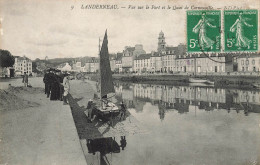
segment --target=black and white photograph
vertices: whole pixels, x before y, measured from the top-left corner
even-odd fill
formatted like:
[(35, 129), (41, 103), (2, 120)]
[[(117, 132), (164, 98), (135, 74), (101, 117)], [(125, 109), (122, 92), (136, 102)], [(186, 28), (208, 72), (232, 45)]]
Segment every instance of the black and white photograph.
[(260, 0), (254, 0), (156, 0), (0, 0), (0, 165), (260, 165), (260, 35)]

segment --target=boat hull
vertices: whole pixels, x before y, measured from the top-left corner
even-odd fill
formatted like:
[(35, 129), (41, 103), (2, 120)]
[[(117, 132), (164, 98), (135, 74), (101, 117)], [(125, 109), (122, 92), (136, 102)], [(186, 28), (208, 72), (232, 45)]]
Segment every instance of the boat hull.
[(193, 84), (203, 84), (210, 85), (214, 85), (214, 82), (212, 81), (210, 81), (206, 79), (193, 78), (189, 78), (189, 82)]
[(119, 115), (120, 113), (120, 109), (113, 103), (109, 104), (113, 106), (104, 107), (98, 106), (96, 106), (94, 112), (93, 112), (97, 117), (98, 118), (102, 120), (110, 120), (112, 116), (112, 118), (113, 118)]
[(190, 78), (189, 78), (189, 82), (192, 83), (205, 83), (209, 80), (202, 79)]

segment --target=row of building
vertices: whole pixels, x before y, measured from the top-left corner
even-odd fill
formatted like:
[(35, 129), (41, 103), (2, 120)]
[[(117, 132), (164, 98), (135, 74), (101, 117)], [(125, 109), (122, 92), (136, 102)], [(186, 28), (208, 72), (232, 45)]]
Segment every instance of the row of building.
[[(240, 53), (207, 53), (203, 52), (193, 53), (188, 53), (186, 50), (186, 45), (180, 44), (177, 46), (167, 46), (166, 43), (164, 33), (161, 31), (159, 34), (157, 51), (153, 51), (147, 54), (146, 52), (141, 44), (138, 44), (133, 47), (126, 46), (121, 53), (110, 54), (110, 62), (111, 70), (116, 73), (140, 73), (138, 74), (147, 73), (173, 73), (177, 72), (186, 73), (214, 73), (243, 72), (260, 72), (260, 58), (259, 53), (250, 53), (246, 52)], [(99, 68), (99, 58), (95, 57), (92, 57), (87, 60), (83, 62), (81, 60), (75, 61), (72, 67), (72, 70), (84, 72), (98, 72)]]
[[(111, 70), (115, 73), (135, 73), (139, 74), (148, 73), (193, 73), (191, 74), (215, 73), (224, 74), (230, 72), (238, 72), (251, 73), (260, 71), (260, 57), (259, 53), (206, 53), (200, 52), (191, 54), (186, 51), (186, 45), (180, 44), (177, 46), (167, 46), (166, 43), (164, 33), (161, 31), (158, 36), (157, 51), (153, 51), (148, 53), (143, 49), (143, 45), (139, 44), (135, 45), (134, 47), (126, 46), (122, 52), (114, 54), (110, 54), (110, 62)], [(59, 70), (66, 71), (87, 72), (94, 73), (99, 71), (99, 57), (84, 57), (73, 61), (73, 64), (65, 63), (58, 66)], [(13, 67), (15, 75), (20, 75), (24, 73), (32, 74), (32, 61), (23, 55), (23, 57), (15, 56), (15, 63)]]
[(13, 67), (3, 68), (0, 69), (1, 78), (2, 77), (7, 77), (11, 76), (12, 77), (16, 76), (20, 76), (24, 74), (25, 73), (29, 74), (27, 75), (32, 75), (33, 71), (32, 73), (32, 60), (31, 60), (25, 56), (22, 57), (18, 56), (14, 56), (15, 61)]

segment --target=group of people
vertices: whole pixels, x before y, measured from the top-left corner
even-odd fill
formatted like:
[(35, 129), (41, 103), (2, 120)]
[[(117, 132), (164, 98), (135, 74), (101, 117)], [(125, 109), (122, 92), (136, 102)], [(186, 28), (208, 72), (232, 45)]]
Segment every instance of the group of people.
[(50, 100), (58, 100), (63, 101), (63, 105), (68, 104), (68, 96), (70, 88), (69, 75), (68, 73), (63, 73), (59, 70), (55, 69), (47, 69), (43, 79), (43, 81), (45, 84), (45, 94), (47, 94), (47, 98), (50, 98)]

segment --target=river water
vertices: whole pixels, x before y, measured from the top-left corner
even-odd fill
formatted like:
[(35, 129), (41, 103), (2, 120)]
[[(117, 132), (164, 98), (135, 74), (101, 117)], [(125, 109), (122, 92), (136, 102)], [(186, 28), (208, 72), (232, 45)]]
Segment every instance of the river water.
[(89, 142), (87, 158), (88, 164), (135, 165), (248, 165), (259, 164), (260, 156), (260, 91), (256, 90), (223, 89), (211, 87), (161, 85), (126, 83), (118, 82), (115, 84), (116, 98), (125, 102), (128, 108), (129, 112), (147, 128), (148, 133), (142, 134), (130, 135), (123, 137), (115, 137), (99, 139), (94, 139)]

